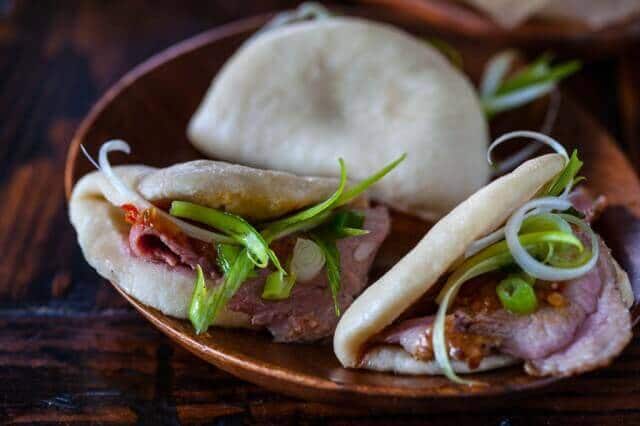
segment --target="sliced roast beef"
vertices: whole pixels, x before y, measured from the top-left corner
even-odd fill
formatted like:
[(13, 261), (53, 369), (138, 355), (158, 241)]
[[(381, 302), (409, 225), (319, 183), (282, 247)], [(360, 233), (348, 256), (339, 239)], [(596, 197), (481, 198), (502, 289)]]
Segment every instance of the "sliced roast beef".
[(218, 276), (215, 267), (215, 252), (209, 245), (193, 239), (181, 232), (171, 223), (157, 216), (150, 219), (141, 213), (132, 225), (129, 234), (129, 244), (133, 254), (153, 262), (165, 263), (173, 267), (178, 266), (183, 266), (195, 269), (195, 265), (200, 265), (206, 274), (212, 277)]
[(585, 215), (585, 220), (588, 222), (592, 222), (597, 219), (602, 211), (606, 208), (607, 202), (605, 197), (601, 195), (596, 197), (586, 188), (584, 186), (580, 186), (572, 191), (569, 195), (569, 199), (573, 205), (575, 209), (579, 211)]
[[(537, 283), (536, 292), (543, 285), (548, 285), (555, 289), (553, 293), (560, 292), (562, 304), (557, 305), (543, 304), (535, 313), (528, 315), (515, 315), (501, 308), (478, 309), (467, 303), (462, 303), (447, 317), (446, 330), (448, 349), (451, 357), (455, 359), (455, 345), (464, 342), (467, 352), (487, 354), (487, 350), (494, 350), (526, 360), (525, 368), (532, 375), (568, 375), (590, 370), (609, 363), (625, 346), (631, 338), (630, 314), (616, 285), (623, 275), (616, 267), (615, 261), (606, 245), (600, 241), (600, 257), (595, 267), (582, 277), (559, 284), (547, 283)], [(433, 360), (432, 341), (433, 315), (400, 322), (388, 328), (376, 337), (372, 343), (396, 344), (401, 346), (416, 359)], [(606, 204), (604, 197), (595, 198), (585, 189), (577, 189), (571, 193), (570, 198), (575, 208), (585, 214), (586, 220), (594, 220)], [(464, 288), (473, 292), (472, 298), (487, 299), (482, 293), (487, 287), (481, 282), (467, 283)], [(584, 243), (588, 245), (588, 236), (580, 235)], [(464, 299), (463, 290), (457, 299)], [(490, 340), (477, 339), (478, 335)], [(461, 340), (460, 336), (467, 336), (467, 340)]]
[[(600, 256), (594, 269), (580, 278), (568, 281), (563, 286), (561, 291), (566, 304), (560, 307), (544, 305), (531, 315), (516, 315), (501, 309), (490, 311), (470, 311), (466, 309), (458, 309), (448, 315), (447, 328), (449, 351), (453, 358), (452, 346), (459, 344), (461, 335), (469, 336), (465, 342), (467, 355), (456, 359), (468, 359), (468, 353), (487, 354), (487, 350), (495, 350), (527, 361), (526, 366), (528, 373), (540, 375), (567, 375), (589, 370), (606, 364), (623, 349), (631, 337), (630, 314), (621, 297), (617, 285), (617, 274), (609, 249), (601, 242)], [(376, 338), (375, 342), (400, 345), (417, 359), (429, 360), (433, 358), (431, 332), (434, 316), (429, 316), (401, 322), (388, 328)], [(490, 340), (477, 339), (479, 335)]]
[(403, 321), (399, 323), (391, 326), (375, 337), (375, 342), (390, 344), (398, 344), (416, 359), (433, 359), (433, 353), (431, 341), (432, 336), (431, 332), (435, 316), (427, 316)]
[[(252, 324), (270, 329), (276, 341), (314, 341), (331, 335), (338, 321), (324, 268), (315, 278), (303, 283), (296, 283), (289, 298), (282, 301), (263, 300), (261, 296), (266, 277), (272, 271), (266, 269), (258, 271), (258, 276), (246, 281), (229, 303), (229, 308), (250, 315)], [(129, 234), (129, 245), (133, 254), (153, 262), (165, 263), (172, 267), (188, 267), (193, 269), (199, 264), (210, 277), (221, 279), (216, 267), (216, 253), (211, 246), (188, 237), (173, 225), (150, 210), (139, 213), (135, 208), (128, 208), (126, 218), (132, 224)], [(367, 284), (368, 273), (377, 252), (390, 230), (390, 216), (385, 206), (361, 210), (365, 217), (364, 228), (370, 232), (363, 236), (342, 239), (337, 242), (341, 263), (341, 287), (339, 301), (342, 310), (346, 309)], [(289, 259), (297, 236), (291, 236), (273, 242), (272, 247), (280, 259)]]
[(456, 316), (465, 316), (470, 332), (484, 335), (495, 336), (502, 339), (501, 351), (521, 359), (534, 359), (544, 357), (568, 345), (573, 339), (579, 327), (591, 313), (595, 312), (603, 285), (602, 276), (602, 269), (606, 267), (607, 256), (603, 254), (595, 268), (584, 276), (566, 283), (562, 292), (567, 304), (561, 307), (543, 306), (534, 313), (527, 315), (517, 315), (501, 309), (491, 313), (483, 313), (476, 315), (469, 314), (463, 311), (456, 312)]
[[(468, 332), (468, 324), (464, 324), (465, 319), (449, 315), (446, 320), (445, 327), (447, 349), (450, 356), (459, 361), (466, 361), (470, 368), (478, 368), (483, 358), (499, 347), (500, 340), (492, 336), (484, 336)], [(387, 344), (399, 344), (407, 352), (417, 359), (428, 361), (434, 359), (432, 340), (432, 332), (435, 316), (426, 316), (419, 318), (403, 321), (396, 325), (390, 327), (375, 338), (375, 342)]]
[(570, 343), (554, 353), (547, 356), (535, 359), (529, 359), (525, 365), (527, 372), (533, 375), (569, 375), (587, 371), (606, 365), (623, 350), (632, 337), (630, 313), (624, 304), (618, 286), (618, 273), (608, 250), (603, 246), (605, 252), (601, 257), (605, 262), (599, 262), (598, 267), (604, 288), (598, 299), (596, 309), (580, 325)]
[[(279, 301), (262, 300), (261, 295), (267, 271), (262, 271), (259, 277), (247, 281), (230, 301), (228, 307), (233, 310), (249, 314), (253, 325), (265, 327), (272, 333), (276, 341), (288, 342), (313, 341), (330, 336), (337, 325), (338, 318), (334, 310), (334, 306), (324, 268), (312, 280), (296, 283), (289, 298)], [(371, 231), (367, 235), (339, 240), (337, 244), (340, 253), (341, 269), (341, 286), (339, 303), (342, 310), (346, 309), (367, 284), (369, 270), (377, 252), (390, 230), (390, 219), (387, 209), (382, 206), (361, 211), (365, 214), (364, 229)], [(291, 248), (291, 244), (283, 246), (273, 246), (280, 259), (287, 259), (286, 250)]]

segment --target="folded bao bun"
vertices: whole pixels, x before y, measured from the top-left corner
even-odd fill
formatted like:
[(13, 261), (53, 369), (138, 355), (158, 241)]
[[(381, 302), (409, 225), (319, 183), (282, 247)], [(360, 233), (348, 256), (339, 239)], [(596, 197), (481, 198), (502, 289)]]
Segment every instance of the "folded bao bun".
[[(189, 201), (213, 208), (223, 208), (229, 212), (260, 220), (272, 219), (303, 207), (326, 199), (335, 189), (337, 181), (332, 179), (297, 176), (281, 172), (259, 170), (215, 161), (199, 160), (161, 169), (138, 165), (114, 167), (114, 171), (131, 187), (136, 189), (145, 198), (154, 204), (174, 200)], [(165, 314), (186, 319), (196, 274), (187, 268), (171, 268), (167, 265), (145, 261), (131, 254), (128, 243), (129, 225), (125, 222), (123, 212), (120, 206), (128, 202), (107, 180), (101, 172), (93, 172), (81, 178), (74, 188), (69, 205), (71, 222), (76, 230), (80, 246), (87, 261), (100, 275), (116, 284), (128, 294), (146, 305), (156, 308)], [(216, 326), (249, 327), (248, 316), (225, 309), (216, 317)]]
[[(549, 154), (526, 162), (511, 173), (500, 178), (481, 189), (459, 205), (433, 226), (418, 244), (401, 260), (376, 282), (364, 291), (343, 315), (337, 327), (334, 337), (334, 350), (341, 363), (348, 367), (357, 367), (363, 347), (368, 340), (388, 326), (426, 293), (451, 266), (454, 262), (463, 256), (468, 246), (479, 238), (490, 233), (505, 221), (514, 211), (532, 198), (542, 186), (548, 182), (562, 170), (565, 162), (559, 154)], [(369, 361), (373, 364), (379, 361)]]
[(337, 175), (336, 157), (344, 157), (351, 179), (360, 180), (379, 164), (389, 162), (405, 152), (409, 155), (402, 166), (372, 188), (370, 196), (396, 209), (431, 220), (440, 217), (487, 182), (490, 171), (485, 159), (488, 135), (487, 124), (475, 91), (468, 79), (435, 49), (425, 42), (391, 26), (366, 20), (340, 17), (293, 24), (259, 33), (240, 48), (217, 75), (188, 127), (188, 137), (198, 149), (214, 158), (255, 166), (321, 176)]
[[(384, 330), (424, 296), (450, 269), (455, 262), (464, 256), (466, 250), (471, 243), (495, 230), (509, 218), (512, 213), (534, 197), (543, 186), (549, 182), (563, 170), (566, 161), (560, 154), (549, 154), (527, 161), (512, 172), (498, 179), (481, 189), (459, 205), (432, 227), (419, 243), (399, 262), (360, 295), (343, 315), (337, 326), (334, 337), (334, 351), (342, 366), (408, 374), (441, 374), (441, 370), (436, 360), (426, 361), (417, 359), (400, 346), (383, 343), (368, 345), (374, 337)], [(615, 305), (619, 308), (606, 320), (601, 321), (603, 327), (606, 322), (618, 332), (621, 337), (611, 344), (609, 359), (621, 351), (631, 337), (631, 328), (628, 309), (634, 298), (628, 278), (605, 249), (605, 259), (612, 259), (612, 285), (602, 292), (603, 298), (616, 298)], [(578, 367), (558, 361), (551, 356), (546, 364), (535, 360), (526, 363), (527, 372), (534, 374), (566, 375), (587, 370), (605, 364), (607, 359), (583, 360), (578, 353), (575, 358), (582, 360)], [(504, 354), (493, 354), (483, 358), (475, 372), (493, 369), (522, 361)], [(582, 348), (595, 349), (603, 337), (583, 341), (571, 349), (579, 352)], [(459, 373), (472, 372), (466, 363), (452, 360), (452, 368)]]
[(581, 22), (594, 29), (599, 29), (628, 18), (640, 11), (640, 2), (636, 0), (532, 0), (525, 1), (518, 0), (463, 0), (488, 14), (492, 19), (505, 28), (512, 28), (521, 24), (529, 18), (535, 16), (547, 18)]

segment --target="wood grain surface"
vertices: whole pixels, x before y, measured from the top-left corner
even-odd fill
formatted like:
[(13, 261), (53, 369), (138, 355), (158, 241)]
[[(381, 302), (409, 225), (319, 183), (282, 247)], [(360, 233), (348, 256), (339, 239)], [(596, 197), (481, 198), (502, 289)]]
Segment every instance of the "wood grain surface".
[[(410, 412), (388, 414), (375, 410), (304, 402), (285, 397), (231, 377), (174, 345), (139, 316), (107, 283), (97, 277), (82, 257), (67, 219), (62, 176), (67, 147), (75, 128), (97, 98), (128, 69), (163, 48), (196, 33), (230, 21), (290, 5), (288, 1), (251, 2), (142, 0), (102, 2), (75, 1), (0, 1), (0, 193), (3, 203), (0, 227), (0, 422), (19, 424), (47, 423), (234, 424), (422, 424), (525, 425), (534, 424), (603, 425), (640, 425), (640, 341), (637, 337), (612, 368), (560, 383), (537, 394), (496, 402), (489, 408), (468, 403), (460, 409), (432, 407), (428, 415), (413, 416)], [(567, 90), (617, 138), (638, 167), (638, 139), (640, 135), (640, 58), (631, 48), (618, 57), (604, 58), (590, 64), (567, 84)]]

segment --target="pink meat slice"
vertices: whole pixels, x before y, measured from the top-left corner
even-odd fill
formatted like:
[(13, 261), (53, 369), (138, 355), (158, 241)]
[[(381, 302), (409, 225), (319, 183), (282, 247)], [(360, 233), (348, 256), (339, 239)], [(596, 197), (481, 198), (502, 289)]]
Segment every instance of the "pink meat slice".
[(529, 360), (543, 358), (569, 345), (573, 340), (579, 328), (587, 318), (597, 310), (599, 297), (608, 278), (611, 261), (607, 248), (601, 243), (601, 253), (597, 265), (589, 272), (583, 276), (573, 280), (567, 281), (562, 292), (567, 304), (563, 307), (544, 306), (531, 315), (517, 315), (501, 309), (488, 314), (471, 315), (462, 311), (456, 312), (456, 316), (467, 317), (465, 322), (469, 324), (468, 330), (473, 333), (496, 337), (502, 340), (501, 351), (516, 357)]
[[(496, 338), (500, 342), (499, 351), (527, 360), (525, 367), (530, 374), (541, 375), (568, 375), (590, 370), (609, 363), (624, 348), (631, 338), (631, 323), (629, 311), (625, 307), (617, 287), (616, 269), (609, 249), (601, 240), (599, 258), (596, 267), (582, 277), (566, 282), (563, 289), (563, 295), (568, 302), (565, 307), (557, 308), (545, 305), (533, 314), (524, 316), (512, 314), (502, 309), (489, 313), (474, 314), (463, 310), (453, 312), (454, 323), (457, 330)], [(425, 340), (433, 323), (434, 315), (400, 322), (390, 327), (374, 340), (388, 344), (398, 344), (414, 356), (419, 356), (430, 343)], [(586, 191), (575, 190), (570, 196), (574, 206), (585, 214), (588, 220), (593, 219), (603, 207), (605, 201), (601, 198), (595, 199)]]
[(377, 342), (388, 344), (397, 344), (403, 347), (405, 351), (418, 358), (425, 352), (430, 352), (431, 343), (427, 340), (430, 334), (431, 329), (436, 316), (426, 316), (403, 321), (397, 324), (391, 326), (385, 330), (374, 339)]
[(565, 376), (592, 370), (596, 368), (608, 365), (624, 348), (632, 338), (630, 313), (624, 304), (617, 285), (616, 271), (607, 249), (605, 258), (607, 264), (599, 268), (604, 285), (595, 310), (580, 325), (570, 343), (556, 352), (545, 357), (534, 359), (529, 359), (525, 366), (527, 373), (534, 375), (548, 375)]
[[(527, 361), (525, 367), (531, 375), (572, 375), (606, 365), (621, 352), (631, 339), (631, 321), (629, 312), (624, 305), (617, 286), (616, 271), (608, 248), (602, 243), (600, 256), (596, 267), (583, 277), (567, 282), (563, 293), (569, 304), (564, 308), (543, 307), (532, 315), (520, 316), (501, 310), (488, 314), (472, 315), (462, 310), (453, 312), (455, 328), (459, 331), (482, 335), (494, 338), (499, 342), (499, 351)], [(428, 350), (430, 343), (425, 340), (433, 324), (434, 316), (427, 316), (400, 322), (392, 326), (376, 337), (375, 341), (390, 344), (397, 344), (416, 357)]]
[(607, 204), (606, 198), (602, 195), (595, 197), (588, 189), (583, 186), (580, 186), (573, 190), (569, 195), (569, 199), (572, 203), (575, 209), (583, 213), (586, 221), (591, 222), (597, 219), (600, 214), (605, 208)]
[[(259, 277), (246, 282), (227, 305), (230, 309), (248, 314), (253, 325), (267, 328), (274, 335), (274, 340), (284, 342), (306, 342), (318, 340), (329, 336), (333, 333), (338, 321), (324, 268), (310, 281), (296, 283), (289, 298), (279, 301), (262, 300), (261, 295), (267, 271), (262, 271)], [(365, 214), (364, 229), (370, 231), (367, 235), (339, 240), (337, 244), (340, 255), (341, 268), (339, 304), (343, 312), (368, 283), (368, 273), (377, 252), (390, 230), (390, 218), (387, 208), (379, 206), (361, 211)], [(287, 259), (286, 248), (273, 248), (281, 259)]]
[(141, 221), (132, 225), (129, 234), (129, 245), (134, 255), (153, 262), (164, 263), (172, 267), (183, 266), (195, 269), (196, 265), (200, 265), (207, 274), (213, 277), (217, 276), (215, 268), (215, 251), (199, 242), (192, 239), (179, 232), (168, 232), (162, 228), (158, 228)]

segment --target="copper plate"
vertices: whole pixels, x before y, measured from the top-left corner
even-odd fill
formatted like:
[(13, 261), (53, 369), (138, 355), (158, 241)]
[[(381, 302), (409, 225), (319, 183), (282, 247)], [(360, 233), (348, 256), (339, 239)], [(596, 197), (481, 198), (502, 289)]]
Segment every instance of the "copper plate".
[[(491, 386), (473, 389), (458, 386), (440, 377), (406, 377), (341, 368), (329, 346), (274, 344), (267, 335), (252, 332), (216, 329), (203, 336), (195, 336), (189, 323), (171, 318), (140, 304), (123, 293), (125, 298), (160, 330), (199, 357), (241, 378), (296, 397), (390, 408), (407, 407), (417, 409), (428, 407), (424, 401), (439, 398), (438, 407), (461, 397), (490, 396), (539, 387), (556, 379), (528, 377), (519, 366), (487, 373), (481, 377)], [(131, 144), (134, 152), (131, 158), (114, 154), (113, 163), (140, 162), (156, 166), (164, 166), (201, 157), (189, 144), (185, 135), (186, 125), (214, 75), (246, 38), (264, 23), (267, 17), (261, 16), (237, 22), (209, 31), (180, 43), (153, 57), (128, 73), (101, 98), (81, 124), (70, 146), (65, 173), (65, 184), (67, 197), (78, 178), (91, 170), (91, 164), (79, 155), (79, 145), (83, 144), (94, 154), (104, 141), (113, 138), (123, 138)], [(616, 257), (630, 274), (636, 293), (640, 294), (640, 225), (640, 185), (630, 165), (607, 133), (571, 101), (565, 99), (562, 104), (555, 136), (568, 145), (578, 146), (587, 166), (585, 172), (591, 188), (608, 196), (612, 204), (598, 223), (598, 228), (613, 249)], [(427, 228), (427, 224), (400, 214), (393, 214), (393, 238), (386, 242), (373, 268), (372, 279), (380, 275), (412, 247)], [(507, 120), (506, 127), (534, 127), (534, 113), (526, 113)], [(636, 308), (634, 318), (639, 316)]]

